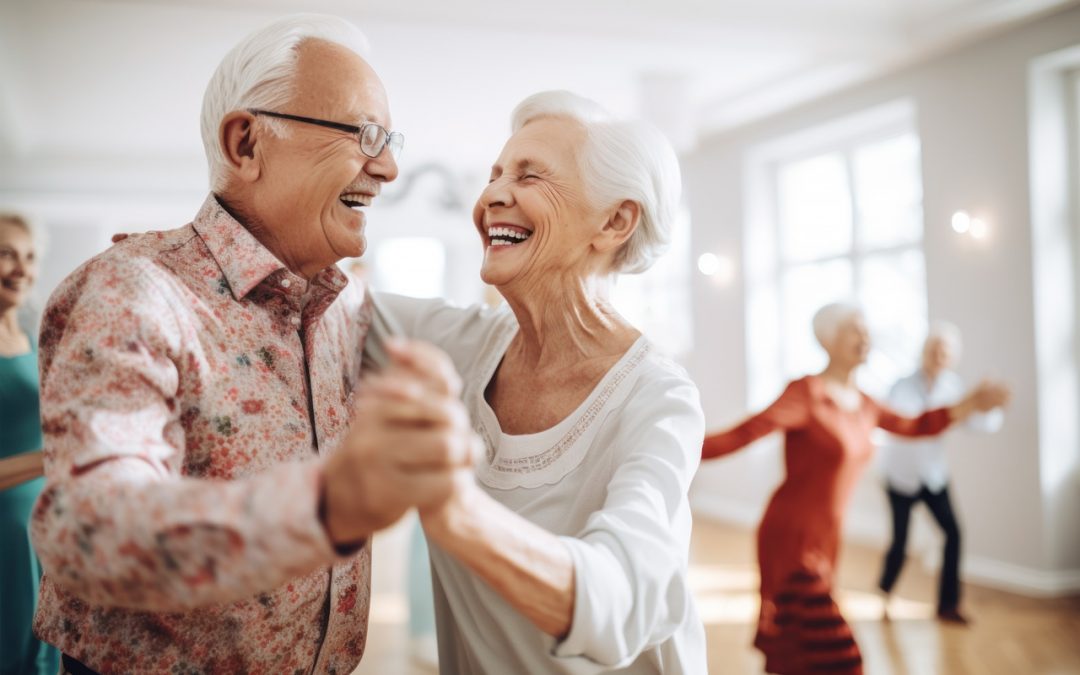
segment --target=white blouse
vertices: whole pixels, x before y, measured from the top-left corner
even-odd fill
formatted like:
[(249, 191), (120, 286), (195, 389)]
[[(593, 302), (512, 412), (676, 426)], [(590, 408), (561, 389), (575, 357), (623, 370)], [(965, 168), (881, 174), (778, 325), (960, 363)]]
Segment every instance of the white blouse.
[(624, 354), (577, 409), (553, 428), (530, 435), (505, 435), (483, 395), (518, 328), (509, 309), (456, 308), (440, 300), (422, 300), (377, 294), (374, 355), (381, 337), (391, 332), (430, 341), (448, 352), (464, 381), (463, 397), (475, 427), (487, 446), (487, 457), (477, 468), (478, 482), (490, 496), (518, 514), (559, 537), (572, 555), (576, 594), (570, 633), (561, 641), (546, 635), (465, 567), (434, 545), (431, 552), (441, 670), (445, 673), (525, 674), (549, 673), (706, 674), (705, 633), (686, 580), (691, 518), (687, 492), (700, 460), (704, 421), (696, 388), (682, 368), (663, 356), (643, 336)]

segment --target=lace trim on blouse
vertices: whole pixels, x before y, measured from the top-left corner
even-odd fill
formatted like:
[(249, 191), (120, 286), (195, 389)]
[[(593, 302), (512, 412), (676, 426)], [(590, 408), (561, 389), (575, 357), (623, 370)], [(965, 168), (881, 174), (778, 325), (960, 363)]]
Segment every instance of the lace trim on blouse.
[[(505, 457), (498, 454), (502, 433), (496, 417), (484, 398), (485, 383), (490, 381), (496, 366), (504, 355), (506, 349), (497, 349), (481, 371), (485, 376), (473, 394), (476, 417), (476, 429), (485, 442), (487, 462), (478, 467), (477, 476), (484, 484), (494, 488), (534, 487), (557, 482), (580, 464), (590, 446), (582, 440), (595, 430), (594, 423), (604, 417), (603, 413), (613, 397), (639, 364), (648, 356), (652, 348), (647, 340), (641, 338), (604, 378), (598, 386), (574, 413), (550, 430), (530, 435), (543, 436), (569, 426), (556, 443), (538, 452), (523, 457)], [(550, 471), (562, 460), (559, 471)]]

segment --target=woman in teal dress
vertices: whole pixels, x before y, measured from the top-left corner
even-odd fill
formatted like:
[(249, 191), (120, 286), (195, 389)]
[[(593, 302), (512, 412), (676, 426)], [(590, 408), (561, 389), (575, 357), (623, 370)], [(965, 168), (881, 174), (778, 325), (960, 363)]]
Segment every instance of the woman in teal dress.
[(41, 449), (42, 443), (39, 408), (37, 354), (35, 342), (19, 325), (16, 316), (19, 307), (25, 303), (36, 275), (36, 255), (31, 229), (23, 218), (0, 213), (0, 549), (3, 553), (0, 557), (0, 675), (56, 675), (59, 665), (58, 653), (54, 648), (37, 640), (31, 630), (41, 570), (29, 538), (28, 525), (34, 503), (43, 486)]

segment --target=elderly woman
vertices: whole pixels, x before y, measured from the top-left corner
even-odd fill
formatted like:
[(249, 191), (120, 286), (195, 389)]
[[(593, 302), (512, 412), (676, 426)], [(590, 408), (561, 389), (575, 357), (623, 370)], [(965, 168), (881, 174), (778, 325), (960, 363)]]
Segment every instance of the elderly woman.
[[(443, 303), (382, 296), (379, 301), (382, 320), (400, 322), (399, 332), (435, 342), (449, 354), (463, 379), (463, 399), (486, 450), (477, 463), (476, 480), (459, 481), (455, 495), (442, 507), (420, 512), (431, 547), (440, 665), (448, 673), (706, 673), (704, 634), (686, 579), (691, 519), (686, 491), (698, 465), (704, 423), (696, 388), (681, 368), (666, 358), (610, 305), (608, 294), (616, 273), (644, 271), (665, 247), (680, 191), (678, 163), (666, 139), (646, 124), (614, 120), (595, 103), (565, 92), (547, 92), (527, 98), (514, 110), (509, 138), (475, 207), (473, 219), (485, 251), (480, 276), (507, 300), (503, 309), (455, 309)], [(408, 398), (408, 370), (397, 366), (364, 391), (362, 399)]]
[(861, 392), (855, 384), (855, 371), (867, 358), (870, 342), (863, 316), (857, 306), (831, 303), (818, 311), (813, 320), (814, 335), (830, 357), (824, 372), (793, 381), (770, 407), (729, 430), (705, 437), (703, 459), (713, 459), (733, 452), (774, 431), (784, 430), (786, 477), (771, 499), (758, 530), (761, 606), (755, 646), (765, 654), (765, 671), (785, 675), (811, 672), (862, 673), (861, 655), (850, 631), (831, 595), (844, 511), (858, 479), (874, 451), (870, 433), (877, 427), (905, 436), (927, 436), (940, 433), (951, 424), (1004, 404), (1010, 394), (1001, 384), (982, 383), (955, 405), (931, 410), (914, 419), (899, 416)]
[(39, 407), (37, 353), (35, 341), (19, 326), (16, 314), (27, 299), (36, 277), (37, 261), (33, 233), (27, 221), (17, 215), (0, 213), (0, 547), (4, 551), (0, 558), (0, 673), (55, 675), (60, 664), (57, 651), (34, 637), (31, 628), (41, 572), (40, 564), (30, 544), (28, 526), (32, 507), (43, 486), (42, 441)]

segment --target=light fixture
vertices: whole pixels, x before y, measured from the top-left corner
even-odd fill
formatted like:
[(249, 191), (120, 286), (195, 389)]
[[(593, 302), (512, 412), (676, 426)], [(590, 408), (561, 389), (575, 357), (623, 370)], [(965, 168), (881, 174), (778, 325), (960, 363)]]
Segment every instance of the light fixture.
[(699, 256), (697, 263), (699, 271), (704, 275), (708, 276), (712, 276), (718, 272), (720, 268), (720, 260), (714, 253), (704, 253)]
[(735, 279), (735, 265), (731, 258), (725, 255), (717, 255), (712, 252), (701, 254), (698, 259), (698, 269), (702, 274), (711, 278), (718, 286), (727, 286)]
[(965, 211), (960, 210), (954, 213), (951, 220), (951, 224), (954, 231), (959, 234), (963, 234), (969, 231), (972, 223), (972, 220), (969, 214)]
[(969, 231), (971, 236), (976, 239), (982, 239), (986, 237), (988, 228), (984, 220), (977, 218), (973, 218), (970, 222), (970, 227)]

